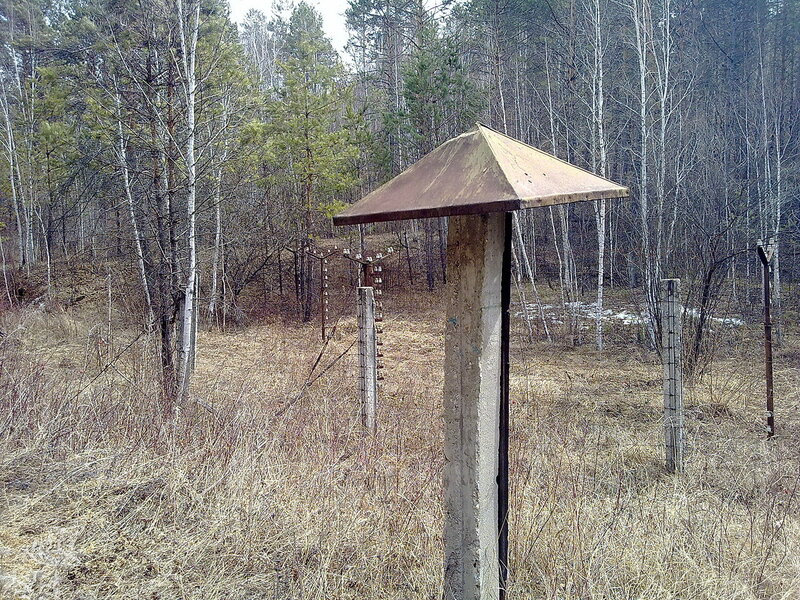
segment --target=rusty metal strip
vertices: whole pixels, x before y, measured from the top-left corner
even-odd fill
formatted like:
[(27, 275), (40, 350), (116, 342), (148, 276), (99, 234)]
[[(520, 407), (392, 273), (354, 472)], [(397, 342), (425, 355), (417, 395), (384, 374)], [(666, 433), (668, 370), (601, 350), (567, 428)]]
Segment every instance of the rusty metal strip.
[(509, 473), (509, 436), (510, 414), (510, 321), (512, 221), (513, 213), (507, 212), (505, 218), (505, 228), (501, 286), (501, 371), (499, 429), (498, 492), (498, 521), (499, 541), (498, 548), (500, 571), (500, 581), (499, 600), (505, 600), (508, 574), (508, 547)]

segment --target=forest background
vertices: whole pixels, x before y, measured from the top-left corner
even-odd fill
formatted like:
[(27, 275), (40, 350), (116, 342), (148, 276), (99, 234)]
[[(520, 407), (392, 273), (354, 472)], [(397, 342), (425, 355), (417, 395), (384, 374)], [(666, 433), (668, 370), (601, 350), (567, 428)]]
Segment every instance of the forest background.
[[(632, 188), (632, 201), (521, 214), (522, 244), (532, 257), (554, 254), (541, 268), (558, 276), (561, 301), (575, 340), (576, 316), (567, 310), (589, 288), (595, 289), (596, 347), (603, 348), (603, 291), (607, 285), (631, 288), (651, 347), (659, 346), (659, 280), (666, 275), (684, 279), (685, 304), (698, 313), (687, 358), (689, 371), (702, 359), (703, 336), (724, 289), (734, 303), (752, 307), (761, 297), (750, 283), (759, 273), (753, 250), (757, 240), (775, 239), (775, 308), (779, 336), (784, 284), (797, 278), (798, 158), (800, 147), (800, 5), (793, 0), (723, 2), (667, 0), (506, 0), (430, 3), (414, 0), (353, 0), (347, 9), (348, 60), (344, 63), (324, 34), (320, 15), (306, 2), (282, 8), (270, 16), (252, 10), (238, 27), (231, 23), (227, 3), (181, 0), (174, 2), (7, 2), (3, 5), (0, 104), (4, 125), (1, 184), (4, 265), (19, 265), (27, 274), (34, 265), (46, 264), (49, 292), (52, 262), (65, 257), (124, 257), (138, 269), (145, 324), (160, 333), (163, 392), (169, 399), (187, 394), (196, 313), (218, 320), (221, 311), (241, 320), (240, 293), (265, 276), (267, 266), (293, 247), (297, 293), (303, 321), (313, 317), (315, 283), (306, 249), (332, 234), (329, 216), (478, 121)], [(445, 279), (445, 219), (391, 225), (400, 246), (414, 246), (428, 290)], [(14, 292), (7, 286), (4, 301), (14, 304)]]

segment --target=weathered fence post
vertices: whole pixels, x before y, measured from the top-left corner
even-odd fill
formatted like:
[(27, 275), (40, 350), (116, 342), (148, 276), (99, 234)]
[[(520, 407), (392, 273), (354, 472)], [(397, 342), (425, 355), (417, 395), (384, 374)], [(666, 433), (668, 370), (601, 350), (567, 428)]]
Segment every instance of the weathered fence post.
[(361, 411), (363, 425), (368, 432), (375, 433), (377, 426), (377, 354), (374, 292), (372, 287), (357, 287), (358, 303), (359, 355)]
[(767, 437), (773, 437), (775, 432), (774, 415), (774, 394), (772, 338), (770, 275), (770, 265), (774, 252), (774, 239), (770, 238), (766, 245), (759, 239), (757, 251), (763, 266), (764, 330), (765, 364), (766, 399), (767, 433)]
[(501, 412), (503, 373), (502, 347), (503, 343), (502, 269), (507, 236), (504, 213), (451, 217), (448, 238), (447, 318), (445, 328), (445, 370), (444, 393), (445, 447), (444, 486), (445, 490), (445, 573), (444, 578), (445, 598), (461, 600), (494, 600), (499, 598), (501, 585), (501, 539), (499, 485), (501, 445)]
[(662, 279), (662, 359), (664, 370), (664, 424), (666, 459), (666, 469), (671, 472), (684, 473), (684, 418), (681, 357), (681, 336), (680, 279)]
[(329, 304), (328, 295), (329, 279), (327, 263), (327, 258), (322, 258), (322, 281), (321, 286), (322, 290), (321, 297), (321, 325), (322, 341), (325, 342), (328, 337), (327, 325)]

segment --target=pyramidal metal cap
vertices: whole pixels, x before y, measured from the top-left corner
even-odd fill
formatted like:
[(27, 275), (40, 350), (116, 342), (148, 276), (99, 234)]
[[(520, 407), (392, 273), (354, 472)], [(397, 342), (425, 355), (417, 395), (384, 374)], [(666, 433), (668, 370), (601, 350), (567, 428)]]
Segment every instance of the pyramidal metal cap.
[(347, 225), (418, 218), (501, 212), (582, 201), (628, 197), (628, 188), (596, 175), (483, 125), (478, 122), (473, 129), (442, 144), (403, 172), (334, 217), (334, 225)]

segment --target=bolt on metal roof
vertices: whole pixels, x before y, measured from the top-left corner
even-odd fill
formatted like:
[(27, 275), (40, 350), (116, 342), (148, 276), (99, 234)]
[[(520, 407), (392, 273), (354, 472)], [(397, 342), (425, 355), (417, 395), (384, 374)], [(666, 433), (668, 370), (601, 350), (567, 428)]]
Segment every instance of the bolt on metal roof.
[(596, 175), (483, 125), (478, 122), (473, 129), (442, 144), (403, 172), (332, 218), (335, 225), (346, 225), (407, 219), (500, 212), (581, 201), (628, 197), (628, 188)]

